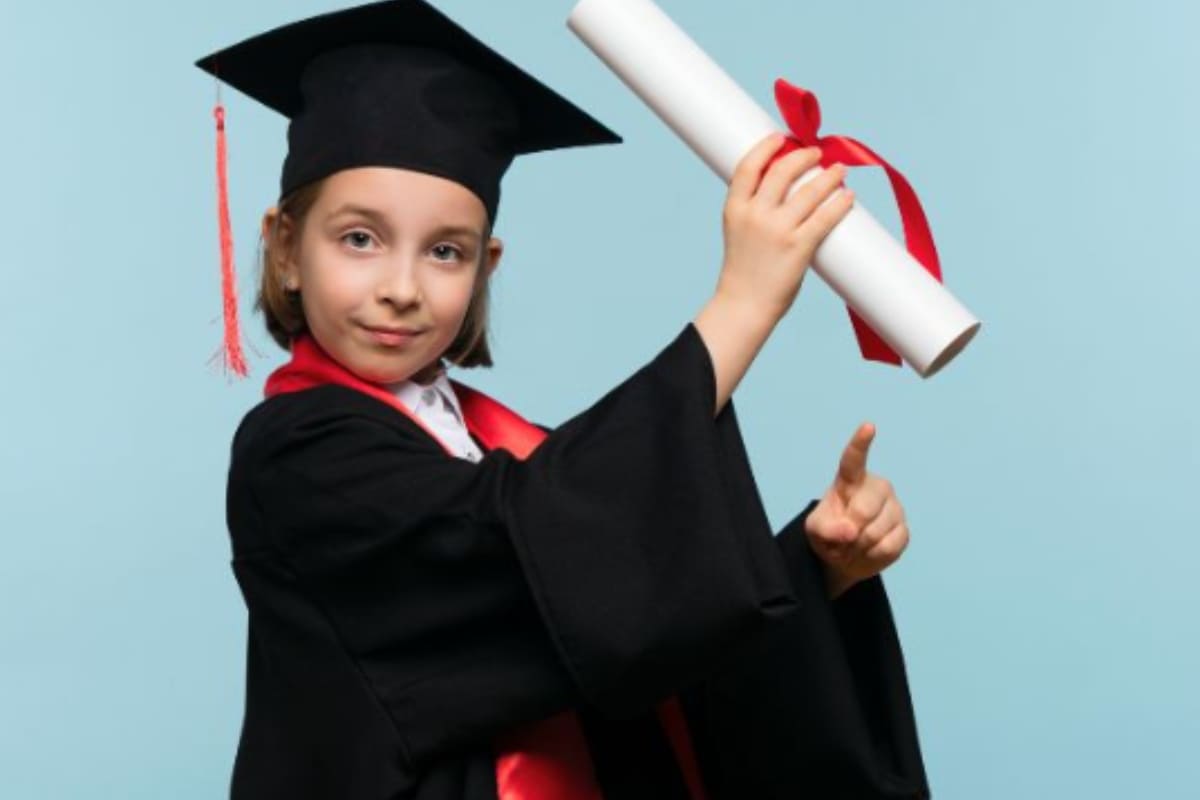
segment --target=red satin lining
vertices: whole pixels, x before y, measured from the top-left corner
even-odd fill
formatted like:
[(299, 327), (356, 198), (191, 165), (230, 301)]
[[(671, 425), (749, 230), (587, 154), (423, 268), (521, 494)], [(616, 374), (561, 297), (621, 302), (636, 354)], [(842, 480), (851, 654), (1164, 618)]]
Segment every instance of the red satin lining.
[[(821, 119), (820, 107), (815, 94), (780, 79), (775, 84), (776, 102), (794, 138), (785, 143), (775, 158), (802, 147), (817, 145), (822, 149), (822, 167), (840, 163), (850, 166), (879, 166), (884, 169), (892, 187), (901, 218), (906, 246), (911, 255), (938, 281), (943, 281), (940, 264), (930, 227), (918, 197), (906, 178), (879, 155), (857, 140), (842, 136), (818, 136)], [(847, 307), (862, 354), (866, 359), (900, 365), (902, 360), (859, 315)]]
[[(568, 710), (505, 733), (493, 743), (498, 800), (603, 800), (581, 725), (575, 712)], [(359, 378), (326, 353), (308, 333), (293, 339), (291, 360), (274, 371), (265, 382), (264, 393), (266, 397), (332, 383), (351, 387), (387, 403), (414, 421), (450, 454), (454, 452), (386, 387)], [(502, 447), (521, 460), (528, 457), (547, 434), (499, 402), (477, 390), (452, 380), (469, 431), (489, 450)], [(657, 705), (657, 716), (667, 736), (693, 800), (707, 800), (683, 712), (675, 696)]]
[(549, 718), (524, 725), (506, 733), (493, 741), (498, 800), (603, 800), (583, 732), (576, 714), (568, 710)]
[(658, 718), (667, 736), (688, 788), (691, 800), (707, 800), (707, 795), (700, 777), (700, 772), (683, 711), (677, 696), (673, 696), (658, 705), (657, 710)]

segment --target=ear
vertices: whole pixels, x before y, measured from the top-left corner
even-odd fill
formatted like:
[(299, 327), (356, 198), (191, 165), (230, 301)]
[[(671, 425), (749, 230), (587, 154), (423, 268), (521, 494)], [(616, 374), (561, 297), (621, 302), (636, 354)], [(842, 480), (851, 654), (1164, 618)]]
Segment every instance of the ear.
[(282, 267), (282, 272), (280, 276), (289, 290), (296, 290), (300, 288), (300, 278), (299, 271), (294, 261), (290, 257), (291, 219), (286, 215), (281, 215), (277, 206), (272, 206), (264, 213), (261, 224), (261, 236), (264, 241), (270, 239), (275, 226), (279, 226), (277, 242), (281, 243), (286, 249), (286, 257)]
[(504, 244), (502, 240), (493, 236), (489, 240), (487, 247), (486, 261), (485, 265), (486, 273), (485, 277), (489, 277), (499, 266), (500, 261), (503, 254)]
[(263, 240), (269, 238), (271, 230), (279, 216), (278, 206), (270, 206), (264, 213), (261, 223), (261, 230), (260, 235)]

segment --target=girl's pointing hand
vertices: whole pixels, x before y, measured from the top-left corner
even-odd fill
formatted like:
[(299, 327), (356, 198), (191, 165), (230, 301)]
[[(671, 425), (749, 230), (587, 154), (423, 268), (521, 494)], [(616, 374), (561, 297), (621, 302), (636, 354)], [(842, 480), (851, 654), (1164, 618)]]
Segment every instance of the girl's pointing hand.
[(872, 423), (862, 423), (843, 452), (835, 478), (822, 499), (806, 519), (805, 527), (811, 547), (825, 565), (826, 581), (831, 596), (835, 597), (856, 583), (877, 574), (898, 559), (909, 542), (909, 533), (903, 509), (890, 482), (867, 471), (868, 450), (875, 434)]

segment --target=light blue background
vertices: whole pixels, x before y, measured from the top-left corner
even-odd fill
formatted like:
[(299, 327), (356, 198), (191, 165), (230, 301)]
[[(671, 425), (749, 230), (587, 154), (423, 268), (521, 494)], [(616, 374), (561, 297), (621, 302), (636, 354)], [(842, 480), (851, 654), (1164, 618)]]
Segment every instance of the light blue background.
[[(823, 100), (826, 133), (852, 133), (892, 159), (917, 186), (934, 227), (949, 285), (986, 323), (967, 353), (934, 379), (860, 360), (842, 305), (814, 276), (735, 397), (771, 521), (780, 525), (827, 485), (844, 442), (863, 418), (879, 425), (871, 469), (893, 479), (912, 523), (912, 546), (886, 576), (902, 636), (931, 783), (938, 798), (1196, 798), (1193, 758), (1200, 739), (1196, 492), (1200, 441), (1196, 407), (1200, 130), (1198, 12), (1184, 2), (662, 2), (663, 8), (768, 109), (775, 76), (812, 88)], [(228, 564), (223, 497), (230, 435), (282, 355), (253, 316), (246, 325), (258, 352), (251, 380), (233, 384), (205, 364), (220, 341), (211, 79), (191, 65), (201, 55), (269, 27), (337, 7), (318, 1), (6, 3), (0, 13), (3, 276), (0, 311), (4, 440), (0, 458), (0, 797), (212, 798), (225, 795), (242, 711), (245, 612)], [(716, 283), (724, 186), (564, 27), (570, 2), (440, 0), (441, 8), (626, 136), (625, 145), (523, 158), (507, 176), (498, 232), (509, 247), (495, 284), (495, 371), (457, 374), (547, 425), (564, 421), (654, 355), (695, 315)], [(244, 312), (250, 311), (258, 214), (275, 198), (285, 120), (228, 90), (231, 197)], [(863, 170), (851, 180), (866, 205), (895, 230), (896, 216), (882, 175)]]

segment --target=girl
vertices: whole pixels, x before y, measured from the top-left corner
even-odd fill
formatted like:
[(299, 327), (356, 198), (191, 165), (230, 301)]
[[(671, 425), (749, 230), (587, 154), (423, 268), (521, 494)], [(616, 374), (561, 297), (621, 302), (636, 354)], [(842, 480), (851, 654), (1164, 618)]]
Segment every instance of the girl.
[(772, 160), (783, 139), (764, 140), (739, 165), (724, 208), (725, 255), (714, 296), (660, 353), (587, 409), (552, 431), (530, 424), (491, 398), (446, 377), (445, 365), (488, 366), (487, 285), (503, 254), (494, 230), (501, 176), (517, 153), (618, 140), (611, 132), (418, 0), (392, 0), (287, 25), (203, 59), (200, 65), (291, 118), (279, 201), (263, 218), (264, 260), (259, 302), (272, 335), (292, 356), (266, 383), (266, 399), (247, 414), (233, 439), (227, 496), (234, 571), (249, 611), (246, 707), (231, 787), (234, 798), (387, 798), (525, 800), (652, 798), (928, 797), (900, 649), (879, 572), (898, 557), (909, 539), (902, 509), (889, 484), (866, 470), (870, 425), (854, 434), (829, 490), (774, 537), (754, 484), (730, 396), (772, 330), (794, 301), (812, 251), (853, 202), (835, 168), (787, 198), (787, 187), (818, 160), (812, 148)]

